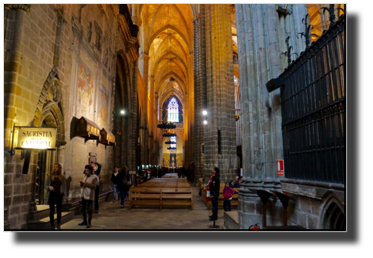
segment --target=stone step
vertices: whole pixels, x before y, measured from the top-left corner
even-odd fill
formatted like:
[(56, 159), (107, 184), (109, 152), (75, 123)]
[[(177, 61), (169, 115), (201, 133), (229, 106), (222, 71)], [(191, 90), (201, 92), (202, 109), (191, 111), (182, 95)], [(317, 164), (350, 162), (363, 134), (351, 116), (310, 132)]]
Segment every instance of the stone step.
[(30, 212), (29, 217), (29, 221), (36, 221), (48, 216), (49, 216), (49, 205), (36, 205), (36, 211)]
[[(50, 220), (49, 215), (46, 217), (42, 218), (38, 220), (30, 221), (27, 224), (27, 229), (44, 230), (50, 230)], [(65, 223), (66, 223), (74, 218), (74, 216), (72, 212), (62, 212), (61, 217), (61, 225)], [(57, 226), (57, 214), (54, 214), (54, 225)]]

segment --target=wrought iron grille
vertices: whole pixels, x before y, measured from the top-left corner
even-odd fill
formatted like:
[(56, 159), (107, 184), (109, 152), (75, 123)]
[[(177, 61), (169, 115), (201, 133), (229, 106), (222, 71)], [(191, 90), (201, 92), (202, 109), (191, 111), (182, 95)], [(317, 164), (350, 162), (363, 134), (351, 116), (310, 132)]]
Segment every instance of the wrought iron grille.
[(286, 178), (338, 183), (345, 183), (346, 159), (345, 149), (346, 141), (346, 112), (345, 59), (346, 55), (345, 40), (345, 14), (340, 19), (290, 65), (280, 76), (284, 83), (281, 89), (282, 115), (282, 124), (285, 166), (286, 170), (285, 174)]

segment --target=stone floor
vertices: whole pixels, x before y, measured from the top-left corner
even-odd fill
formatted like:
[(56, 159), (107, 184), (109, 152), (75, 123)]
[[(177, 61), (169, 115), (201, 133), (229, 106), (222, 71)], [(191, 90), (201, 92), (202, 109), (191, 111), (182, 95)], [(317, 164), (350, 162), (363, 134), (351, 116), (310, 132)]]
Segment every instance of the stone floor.
[(79, 226), (78, 224), (83, 221), (81, 215), (73, 217), (74, 219), (62, 225), (60, 229), (74, 231), (81, 230), (98, 231), (105, 230), (109, 231), (114, 230), (132, 231), (141, 230), (199, 230), (223, 230), (224, 218), (224, 210), (219, 208), (218, 215), (218, 220), (214, 223), (220, 227), (218, 228), (211, 228), (208, 226), (213, 225), (213, 221), (209, 221), (208, 216), (212, 214), (207, 208), (198, 194), (199, 189), (197, 187), (193, 187), (193, 197), (194, 207), (193, 211), (188, 208), (164, 208), (160, 210), (156, 208), (136, 208), (128, 209), (128, 201), (125, 202), (125, 208), (120, 209), (119, 204), (116, 204), (109, 202), (101, 203), (99, 213), (93, 213), (92, 226), (89, 230), (84, 226)]

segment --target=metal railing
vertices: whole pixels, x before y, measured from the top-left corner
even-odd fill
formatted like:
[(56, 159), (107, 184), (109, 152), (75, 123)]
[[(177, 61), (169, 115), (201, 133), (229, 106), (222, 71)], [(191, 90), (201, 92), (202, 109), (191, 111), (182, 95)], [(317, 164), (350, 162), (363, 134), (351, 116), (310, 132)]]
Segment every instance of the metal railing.
[(339, 183), (345, 183), (346, 161), (346, 90), (345, 81), (346, 72), (345, 17), (344, 13), (339, 19), (329, 27), (318, 40), (314, 42), (280, 75), (281, 87), (282, 123), (284, 158), (286, 170), (285, 177), (295, 179)]

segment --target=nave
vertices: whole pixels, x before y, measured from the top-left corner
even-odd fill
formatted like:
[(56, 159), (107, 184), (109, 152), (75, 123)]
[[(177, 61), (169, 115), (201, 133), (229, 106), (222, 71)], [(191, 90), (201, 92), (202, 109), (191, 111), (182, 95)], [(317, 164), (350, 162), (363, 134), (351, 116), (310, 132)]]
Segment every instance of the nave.
[[(93, 214), (92, 222), (92, 226), (89, 230), (82, 226), (77, 225), (82, 221), (82, 215), (75, 215), (73, 219), (66, 223), (61, 225), (61, 230), (78, 231), (84, 230), (91, 231), (107, 231), (119, 230), (123, 231), (160, 230), (199, 230), (203, 231), (208, 230), (222, 230), (224, 222), (223, 218), (224, 212), (223, 208), (218, 210), (218, 220), (214, 223), (220, 227), (218, 228), (211, 228), (208, 226), (213, 225), (213, 221), (209, 221), (208, 215), (211, 215), (211, 210), (208, 210), (206, 205), (198, 194), (200, 188), (196, 187), (192, 187), (194, 205), (192, 210), (187, 208), (165, 208), (161, 210), (157, 208), (136, 208), (128, 209), (129, 202), (126, 199), (124, 207), (126, 208), (120, 209), (118, 204), (107, 202), (101, 203), (100, 212)], [(236, 213), (235, 209), (230, 213)]]

